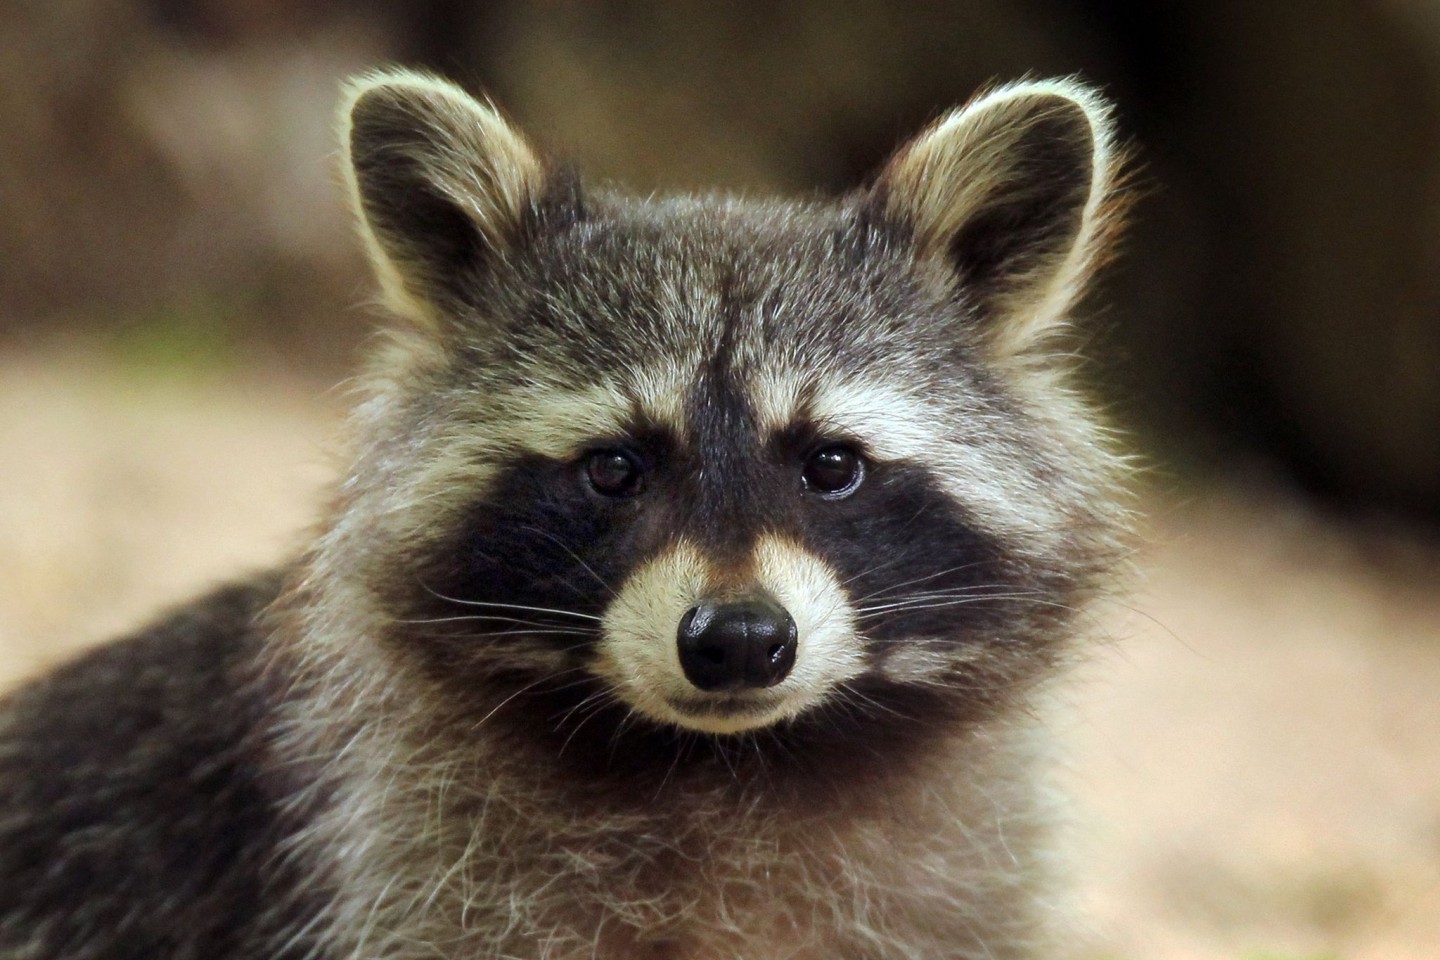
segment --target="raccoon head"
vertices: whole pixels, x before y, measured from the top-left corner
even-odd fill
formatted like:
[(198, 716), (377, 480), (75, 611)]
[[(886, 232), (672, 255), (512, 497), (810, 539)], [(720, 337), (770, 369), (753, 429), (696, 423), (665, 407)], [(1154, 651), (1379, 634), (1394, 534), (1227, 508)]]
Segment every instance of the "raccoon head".
[(437, 683), (461, 712), (523, 716), (537, 729), (569, 737), (588, 723), (612, 736), (626, 727), (719, 734), (855, 724), (871, 728), (933, 716), (983, 716), (1008, 704), (1052, 663), (1108, 563), (1117, 519), (1111, 461), (1090, 413), (1064, 386), (1064, 357), (1051, 341), (1104, 245), (1115, 162), (1106, 107), (1073, 81), (1029, 82), (995, 89), (948, 115), (897, 153), (870, 187), (835, 202), (766, 202), (714, 197), (631, 198), (582, 188), (574, 175), (548, 164), (490, 107), (438, 79), (393, 72), (356, 83), (347, 104), (345, 138), (354, 203), (387, 301), (404, 320), (359, 419), (363, 443), (327, 548), (373, 610), (388, 649)]

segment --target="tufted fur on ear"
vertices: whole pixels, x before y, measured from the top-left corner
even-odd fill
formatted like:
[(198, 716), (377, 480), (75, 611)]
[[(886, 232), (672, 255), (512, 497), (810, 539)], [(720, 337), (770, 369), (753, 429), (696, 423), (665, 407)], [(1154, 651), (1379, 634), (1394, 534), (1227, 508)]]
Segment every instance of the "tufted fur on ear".
[(912, 236), (919, 258), (939, 267), (940, 275), (975, 312), (997, 357), (1019, 354), (1061, 323), (1106, 247), (1115, 208), (1113, 198), (1117, 161), (1108, 106), (1095, 92), (1073, 80), (1024, 81), (995, 88), (945, 116), (903, 148), (887, 164), (872, 191), (870, 209)]
[(479, 102), (452, 83), (424, 74), (400, 70), (372, 73), (349, 84), (341, 113), (347, 179), (370, 257), (389, 307), (428, 329), (463, 300), (467, 285), (488, 263), (522, 240), (546, 195), (547, 173), (540, 159), (493, 107)]

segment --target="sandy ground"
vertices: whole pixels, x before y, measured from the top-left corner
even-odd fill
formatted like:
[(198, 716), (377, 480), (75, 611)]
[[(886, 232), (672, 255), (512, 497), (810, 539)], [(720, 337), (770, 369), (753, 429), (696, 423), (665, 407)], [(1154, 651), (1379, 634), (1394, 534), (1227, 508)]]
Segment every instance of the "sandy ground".
[[(1088, 908), (1092, 956), (1132, 958), (1427, 958), (1440, 956), (1440, 551), (1396, 533), (1340, 529), (1277, 497), (1231, 491), (1152, 499), (1139, 585), (1130, 601), (1099, 611), (1105, 643), (1068, 693), (1061, 729), (1070, 744), (1070, 778), (1079, 799), (1076, 874)], [(334, 461), (327, 449), (344, 399), (312, 387), (237, 375), (157, 377), (71, 356), (0, 356), (0, 688), (211, 584), (282, 557), (303, 539)]]
[(1440, 955), (1440, 553), (1403, 535), (1339, 530), (1282, 501), (1232, 493), (1161, 511), (1153, 524), (1134, 608), (1111, 627), (1116, 640), (1086, 670), (1074, 699), (1073, 774), (1085, 807), (1083, 877), (1107, 956), (1179, 958), (1250, 957), (1434, 958)]

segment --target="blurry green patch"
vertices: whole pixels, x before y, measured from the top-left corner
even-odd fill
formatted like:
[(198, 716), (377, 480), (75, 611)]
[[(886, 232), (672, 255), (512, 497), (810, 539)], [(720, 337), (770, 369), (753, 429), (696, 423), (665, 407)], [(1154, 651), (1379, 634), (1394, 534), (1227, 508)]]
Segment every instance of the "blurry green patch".
[(216, 297), (203, 297), (161, 305), (128, 318), (118, 326), (106, 346), (121, 375), (186, 379), (212, 376), (232, 369), (236, 363), (237, 343), (244, 326), (244, 312), (236, 302)]

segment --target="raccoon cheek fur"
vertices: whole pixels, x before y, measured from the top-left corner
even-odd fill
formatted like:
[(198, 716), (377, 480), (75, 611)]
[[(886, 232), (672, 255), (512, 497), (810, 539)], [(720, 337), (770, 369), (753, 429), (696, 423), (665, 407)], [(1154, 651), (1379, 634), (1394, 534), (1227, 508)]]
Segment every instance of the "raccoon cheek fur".
[(392, 322), (352, 422), (353, 459), (311, 546), (283, 567), (220, 590), (13, 693), (0, 704), (0, 956), (39, 960), (214, 956), (238, 960), (630, 960), (634, 957), (765, 960), (1038, 960), (1059, 955), (1040, 692), (1081, 646), (1087, 603), (1112, 587), (1127, 524), (1123, 461), (1070, 377), (1064, 334), (1072, 305), (1107, 252), (1120, 209), (1108, 106), (1073, 80), (1025, 82), (988, 90), (902, 146), (870, 186), (838, 201), (762, 201), (712, 196), (634, 198), (596, 189), (544, 158), (492, 107), (438, 78), (400, 71), (365, 76), (350, 87), (341, 119), (349, 195)]

